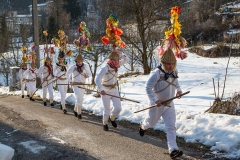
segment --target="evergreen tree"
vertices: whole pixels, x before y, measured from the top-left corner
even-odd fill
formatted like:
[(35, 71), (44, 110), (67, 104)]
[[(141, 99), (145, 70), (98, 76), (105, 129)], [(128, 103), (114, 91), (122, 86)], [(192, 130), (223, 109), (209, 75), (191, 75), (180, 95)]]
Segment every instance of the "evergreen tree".
[(56, 19), (52, 16), (51, 15), (48, 19), (48, 23), (47, 27), (48, 33), (48, 42), (50, 42), (53, 37), (57, 37), (57, 33), (59, 29), (59, 27), (56, 21)]
[(0, 21), (0, 43), (1, 41), (0, 46), (0, 53), (4, 53), (4, 52), (8, 51), (9, 47), (10, 36), (7, 26), (6, 20), (6, 16), (5, 14), (1, 16)]
[(71, 20), (72, 22), (76, 20), (81, 16), (81, 12), (80, 7), (78, 0), (63, 0), (64, 2), (64, 9), (68, 12), (66, 13), (70, 13), (71, 17)]

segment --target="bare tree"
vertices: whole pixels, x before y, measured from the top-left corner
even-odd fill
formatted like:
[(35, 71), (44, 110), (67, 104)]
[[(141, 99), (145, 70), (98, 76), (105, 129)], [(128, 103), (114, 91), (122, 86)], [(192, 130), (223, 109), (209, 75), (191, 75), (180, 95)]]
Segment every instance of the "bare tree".
[(173, 0), (166, 1), (164, 0), (150, 0), (146, 1), (140, 0), (121, 0), (123, 1), (114, 0), (110, 2), (106, 0), (102, 0), (102, 2), (106, 7), (103, 9), (108, 10), (108, 13), (114, 13), (118, 15), (120, 21), (120, 25), (124, 25), (125, 27), (123, 29), (125, 33), (122, 36), (127, 45), (131, 44), (136, 50), (135, 56), (139, 62), (142, 66), (144, 74), (148, 74), (150, 73), (153, 61), (152, 59), (154, 55), (154, 51), (158, 45), (161, 38), (163, 38), (163, 32), (164, 21), (169, 20), (169, 13)]

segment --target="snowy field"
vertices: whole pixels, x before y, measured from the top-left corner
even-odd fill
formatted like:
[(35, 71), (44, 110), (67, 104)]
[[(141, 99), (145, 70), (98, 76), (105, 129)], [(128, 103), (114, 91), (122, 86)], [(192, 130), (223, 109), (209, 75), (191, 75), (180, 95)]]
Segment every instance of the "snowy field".
[[(240, 117), (220, 114), (216, 114), (204, 113), (204, 111), (208, 109), (214, 100), (214, 92), (212, 78), (214, 78), (216, 83), (219, 78), (220, 86), (220, 96), (222, 93), (223, 84), (224, 80), (228, 58), (215, 58), (213, 59), (201, 57), (195, 54), (189, 53), (188, 58), (184, 60), (178, 60), (179, 83), (183, 92), (189, 91), (191, 92), (180, 99), (174, 100), (176, 110), (177, 118), (176, 126), (177, 130), (177, 135), (184, 138), (188, 143), (199, 143), (210, 146), (212, 151), (217, 157), (240, 158)], [(122, 110), (117, 120), (127, 120), (133, 123), (139, 124), (147, 115), (147, 111), (136, 113), (133, 112), (149, 107), (147, 98), (145, 91), (145, 83), (148, 79), (148, 75), (141, 75), (136, 77), (134, 76), (120, 79), (121, 94), (127, 98), (139, 101), (141, 103), (137, 103), (126, 101), (122, 101)], [(239, 91), (240, 81), (239, 82), (240, 72), (240, 58), (230, 58), (224, 98), (230, 98), (232, 94)], [(100, 98), (94, 98), (93, 93), (84, 96), (83, 109), (87, 110), (96, 115), (101, 116), (103, 112), (103, 106)], [(153, 129), (165, 131), (164, 123), (162, 119), (160, 119)], [(68, 93), (66, 101), (70, 104), (74, 104), (75, 100), (73, 93)], [(5, 88), (0, 88), (0, 92), (9, 94), (20, 95), (20, 91), (10, 92)], [(54, 91), (54, 100), (60, 102), (60, 95), (58, 91)], [(37, 90), (36, 95), (42, 96), (42, 90)], [(122, 68), (119, 72), (124, 73), (126, 69)]]

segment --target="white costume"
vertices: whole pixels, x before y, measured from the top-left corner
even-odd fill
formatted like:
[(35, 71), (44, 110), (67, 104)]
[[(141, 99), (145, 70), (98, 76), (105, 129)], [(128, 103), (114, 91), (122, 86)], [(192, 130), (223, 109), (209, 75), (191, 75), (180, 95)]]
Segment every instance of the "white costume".
[(23, 74), (23, 78), (25, 79), (26, 83), (28, 89), (30, 94), (30, 98), (34, 95), (32, 95), (36, 90), (36, 81), (38, 69), (34, 68), (33, 70), (30, 66), (30, 68), (26, 70)]
[[(53, 102), (53, 86), (52, 82), (54, 77), (53, 74), (53, 69), (54, 68), (50, 67), (51, 71), (49, 73), (48, 68), (48, 67), (44, 65), (40, 67), (37, 74), (38, 76), (39, 77), (40, 77), (43, 83), (42, 82), (43, 96), (43, 101), (46, 102), (47, 88), (49, 93), (50, 104), (54, 103)], [(47, 80), (43, 82), (43, 79), (46, 78)]]
[[(144, 130), (151, 128), (157, 123), (161, 116), (162, 116), (165, 124), (166, 129), (167, 137), (169, 152), (171, 153), (174, 149), (178, 151), (178, 147), (176, 143), (176, 127), (175, 129), (176, 116), (175, 111), (174, 104), (172, 101), (167, 104), (163, 104), (163, 106), (151, 108), (149, 111), (148, 115), (141, 124), (141, 128)], [(171, 98), (175, 96), (175, 90), (180, 91), (181, 91), (178, 81), (178, 79), (173, 77), (174, 76), (169, 76), (167, 80), (166, 81), (164, 77), (165, 73), (160, 70), (158, 68), (152, 72), (147, 82), (146, 83), (146, 91), (148, 96), (150, 100), (150, 106), (155, 105), (155, 102), (159, 100), (164, 101)]]
[[(117, 87), (116, 89), (117, 83), (118, 72), (116, 72), (114, 68), (111, 68), (107, 63), (100, 71), (98, 75), (96, 77), (95, 82), (98, 87), (100, 91), (104, 91), (103, 90), (108, 94), (119, 96), (119, 93)], [(119, 98), (112, 97), (107, 95), (101, 95), (104, 108), (103, 115), (103, 123), (105, 126), (108, 122), (109, 117), (114, 120), (117, 117), (121, 110), (121, 103)], [(129, 58), (125, 55), (123, 53), (123, 60), (122, 58), (119, 62), (120, 67), (121, 66), (128, 62)], [(110, 102), (110, 100), (112, 100), (113, 105), (113, 109), (111, 113)]]
[[(80, 74), (77, 69), (77, 65), (72, 65), (68, 70), (66, 74), (68, 81), (70, 82), (85, 83), (86, 79), (84, 75), (88, 75), (86, 76), (91, 77), (92, 75), (89, 67), (88, 64), (84, 63), (83, 62), (84, 66), (82, 67), (82, 71)], [(78, 88), (78, 86), (85, 87), (84, 85), (75, 85), (74, 84), (73, 89), (75, 96), (75, 104), (74, 111), (78, 113), (76, 114), (81, 114), (82, 105), (84, 93), (85, 90), (80, 88)]]
[[(22, 67), (19, 71), (18, 76), (21, 83), (21, 86), (22, 96), (24, 96), (24, 91), (26, 86), (26, 82), (22, 80), (25, 78), (23, 78), (23, 74), (27, 69), (27, 67), (25, 71)], [(29, 91), (27, 87), (27, 95), (29, 95)]]
[[(67, 70), (69, 67), (70, 66), (66, 63), (67, 64), (61, 63), (62, 64), (56, 63), (53, 68), (53, 72), (55, 77), (60, 78), (57, 80), (57, 84), (68, 84), (68, 81), (66, 75)], [(65, 100), (68, 87), (67, 85), (58, 85), (58, 88), (61, 95), (61, 101), (62, 109), (65, 109)]]

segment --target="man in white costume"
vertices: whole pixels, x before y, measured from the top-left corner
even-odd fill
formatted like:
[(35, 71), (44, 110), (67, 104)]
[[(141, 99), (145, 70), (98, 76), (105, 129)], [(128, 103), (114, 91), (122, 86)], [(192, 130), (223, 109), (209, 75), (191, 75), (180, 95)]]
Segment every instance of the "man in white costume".
[[(60, 51), (58, 57), (58, 62), (54, 66), (53, 70), (55, 78), (56, 76), (58, 88), (61, 96), (61, 110), (63, 110), (63, 113), (66, 114), (67, 112), (65, 104), (65, 100), (67, 92), (68, 86), (68, 81), (66, 75), (67, 70), (69, 67), (67, 63), (66, 61), (65, 63), (65, 55), (63, 51)], [(61, 85), (62, 84), (64, 85)]]
[(75, 96), (75, 101), (74, 114), (78, 119), (82, 119), (82, 114), (81, 116), (82, 111), (82, 107), (84, 92), (85, 90), (81, 88), (77, 87), (79, 86), (84, 87), (84, 85), (80, 85), (85, 83), (87, 78), (91, 77), (92, 75), (89, 67), (88, 64), (82, 62), (84, 61), (84, 60), (81, 54), (78, 54), (75, 59), (76, 64), (71, 66), (67, 71), (66, 75), (68, 80), (73, 87), (73, 89)]
[[(129, 58), (121, 52), (114, 48), (110, 55), (108, 56), (109, 60), (106, 65), (102, 68), (96, 77), (95, 82), (99, 89), (102, 96), (102, 100), (104, 108), (103, 115), (103, 129), (108, 132), (108, 120), (110, 119), (112, 126), (116, 128), (117, 127), (116, 118), (119, 114), (122, 109), (121, 106), (121, 102), (119, 98), (113, 97), (105, 94), (110, 94), (115, 96), (119, 96), (119, 92), (117, 88), (117, 84), (118, 70), (121, 66), (128, 62)], [(111, 111), (110, 100), (111, 100), (113, 104), (113, 108)], [(120, 55), (123, 55), (123, 59), (120, 60)]]
[(52, 82), (54, 78), (53, 72), (52, 61), (47, 55), (44, 65), (42, 65), (39, 69), (37, 74), (39, 78), (40, 77), (42, 81), (43, 98), (44, 106), (46, 106), (47, 105), (46, 100), (47, 91), (48, 89), (49, 95), (50, 105), (53, 106), (54, 106), (53, 101), (53, 84)]
[(23, 79), (26, 83), (27, 87), (29, 91), (30, 99), (30, 101), (36, 101), (33, 98), (34, 95), (33, 94), (36, 90), (36, 81), (38, 69), (37, 71), (36, 66), (34, 62), (32, 62), (30, 66), (31, 67), (27, 69), (23, 74)]
[[(23, 74), (27, 69), (27, 65), (28, 64), (24, 63), (23, 62), (22, 67), (19, 71), (18, 76), (20, 80), (21, 85), (22, 97), (23, 99), (24, 97), (24, 92), (26, 87), (26, 83), (27, 82), (23, 81)], [(27, 95), (29, 98), (29, 91), (27, 87)]]
[(150, 105), (157, 105), (157, 107), (152, 108), (148, 110), (148, 115), (140, 125), (139, 132), (140, 136), (144, 136), (145, 130), (154, 126), (162, 116), (164, 121), (166, 129), (168, 146), (170, 157), (173, 158), (182, 156), (183, 152), (179, 150), (176, 141), (176, 130), (175, 126), (176, 118), (175, 109), (173, 101), (166, 103), (162, 104), (161, 102), (169, 99), (175, 96), (175, 91), (177, 90), (176, 97), (183, 93), (182, 92), (177, 78), (178, 78), (177, 74), (176, 65), (177, 62), (173, 52), (171, 49), (167, 49), (162, 56), (160, 60), (162, 64), (156, 69), (152, 72), (146, 84), (146, 92), (150, 101)]

